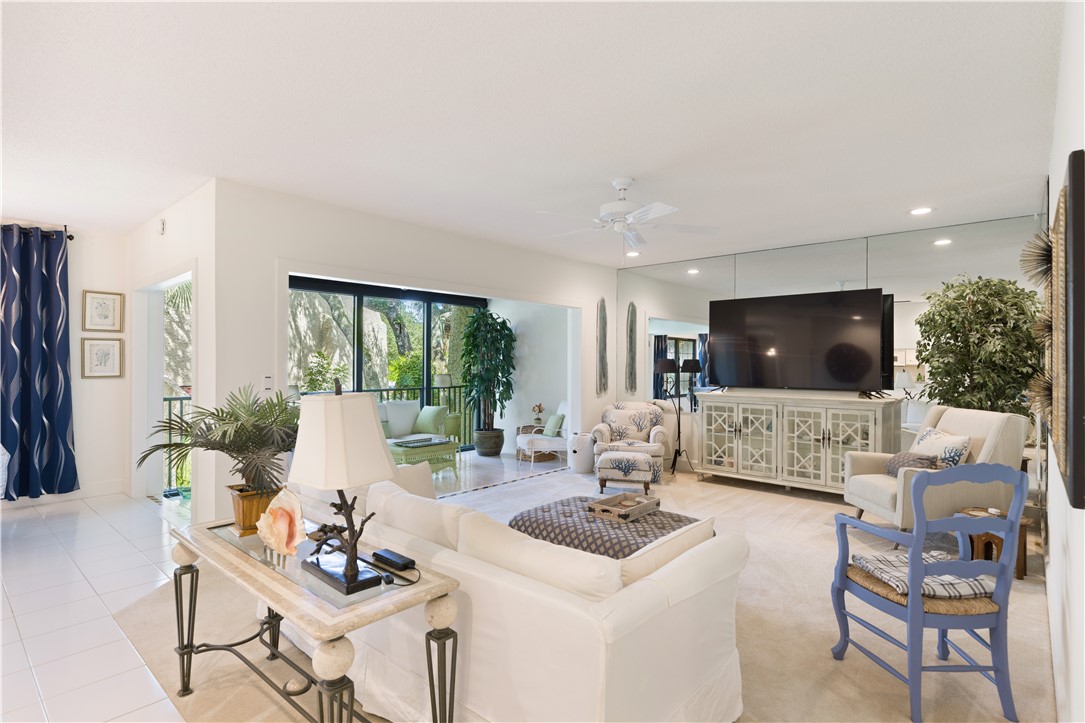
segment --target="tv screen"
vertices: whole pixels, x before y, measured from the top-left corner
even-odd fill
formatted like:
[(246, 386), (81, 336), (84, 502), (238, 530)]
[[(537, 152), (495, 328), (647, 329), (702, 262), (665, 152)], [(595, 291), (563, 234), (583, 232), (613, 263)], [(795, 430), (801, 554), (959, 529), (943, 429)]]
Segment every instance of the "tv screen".
[(712, 385), (761, 388), (862, 391), (890, 388), (892, 375), (892, 296), (883, 297), (881, 288), (770, 297), (710, 301), (709, 378)]

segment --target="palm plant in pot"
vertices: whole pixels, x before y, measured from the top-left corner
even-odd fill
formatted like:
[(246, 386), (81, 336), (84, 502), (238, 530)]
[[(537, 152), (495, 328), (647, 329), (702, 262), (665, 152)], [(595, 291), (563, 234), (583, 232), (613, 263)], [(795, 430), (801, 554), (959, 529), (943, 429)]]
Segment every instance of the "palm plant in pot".
[(151, 436), (160, 435), (167, 440), (148, 447), (138, 458), (137, 466), (141, 466), (156, 452), (166, 452), (167, 467), (172, 471), (186, 464), (193, 449), (222, 452), (234, 462), (230, 473), (240, 476), (242, 483), (228, 486), (233, 498), (235, 524), (231, 528), (239, 537), (256, 533), (256, 522), (281, 488), (284, 469), (281, 455), (294, 449), (298, 431), (299, 409), (295, 396), (284, 396), (281, 392), (262, 400), (250, 385), (228, 394), (224, 406), (208, 409), (197, 406), (188, 416), (174, 415), (154, 425)]
[(494, 428), (494, 417), (497, 410), (503, 414), (507, 403), (511, 400), (513, 392), (512, 374), (515, 370), (514, 351), (516, 338), (508, 320), (484, 308), (479, 308), (469, 320), (463, 333), (462, 366), (462, 377), (468, 404), (474, 405), (479, 411), (481, 424), (474, 434), (475, 449), (480, 456), (495, 456), (500, 454), (503, 443), (503, 430)]

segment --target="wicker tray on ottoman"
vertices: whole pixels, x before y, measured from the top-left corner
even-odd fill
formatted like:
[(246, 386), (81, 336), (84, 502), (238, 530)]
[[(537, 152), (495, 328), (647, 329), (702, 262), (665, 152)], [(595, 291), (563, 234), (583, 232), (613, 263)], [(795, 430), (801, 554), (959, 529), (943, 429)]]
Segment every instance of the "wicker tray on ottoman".
[(588, 512), (597, 517), (624, 522), (632, 521), (660, 509), (660, 499), (656, 497), (649, 497), (632, 493), (622, 493), (617, 495), (594, 501), (588, 503), (587, 508)]

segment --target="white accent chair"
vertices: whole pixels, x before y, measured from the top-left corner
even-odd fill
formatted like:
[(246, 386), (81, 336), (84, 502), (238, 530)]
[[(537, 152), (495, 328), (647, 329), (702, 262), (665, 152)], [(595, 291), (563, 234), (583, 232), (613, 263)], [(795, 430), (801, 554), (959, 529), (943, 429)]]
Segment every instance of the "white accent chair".
[[(930, 408), (921, 426), (921, 430), (932, 427), (949, 435), (966, 435), (970, 437), (969, 452), (961, 464), (982, 463), (1004, 464), (1016, 470), (1020, 467), (1029, 420), (1019, 415), (934, 405)], [(868, 512), (888, 521), (901, 529), (912, 529), (914, 522), (911, 495), (912, 478), (921, 470), (914, 468), (902, 468), (895, 477), (886, 474), (886, 465), (892, 454), (865, 452), (848, 452), (845, 456), (845, 477), (844, 500), (858, 509), (858, 516)], [(966, 507), (994, 507), (1006, 511), (1012, 498), (1013, 488), (1006, 484), (975, 485), (966, 481), (928, 490), (924, 502), (928, 519), (948, 517)]]
[[(517, 435), (516, 444), (518, 453), (521, 449), (530, 460), (530, 468), (533, 472), (536, 452), (549, 452), (560, 456), (568, 454), (568, 440), (567, 433), (569, 421), (567, 402), (563, 400), (558, 406), (556, 413), (564, 416), (560, 434), (556, 437), (543, 434), (544, 426), (540, 425), (534, 427), (531, 433)], [(517, 453), (517, 461), (520, 461), (521, 455)]]

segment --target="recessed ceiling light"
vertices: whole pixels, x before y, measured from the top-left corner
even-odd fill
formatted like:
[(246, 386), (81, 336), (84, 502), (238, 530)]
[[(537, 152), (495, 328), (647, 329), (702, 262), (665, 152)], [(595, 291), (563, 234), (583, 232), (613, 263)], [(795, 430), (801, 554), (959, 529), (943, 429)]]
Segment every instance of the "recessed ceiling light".
[(910, 210), (911, 215), (917, 216), (929, 214), (932, 210), (932, 208), (926, 207), (921, 207)]
[(933, 241), (933, 245), (940, 246), (946, 246), (952, 243), (952, 239), (944, 238)]
[(769, 348), (766, 353), (767, 356), (775, 356), (777, 352), (775, 348), (773, 347), (774, 348)]
[(855, 315), (851, 317), (854, 320), (862, 320), (862, 317), (858, 315)]
[(627, 251), (625, 255), (628, 257), (638, 257), (640, 254), (640, 252), (630, 250), (632, 251)]
[(699, 273), (699, 269), (695, 268), (687, 269), (687, 273), (692, 275), (697, 274)]

